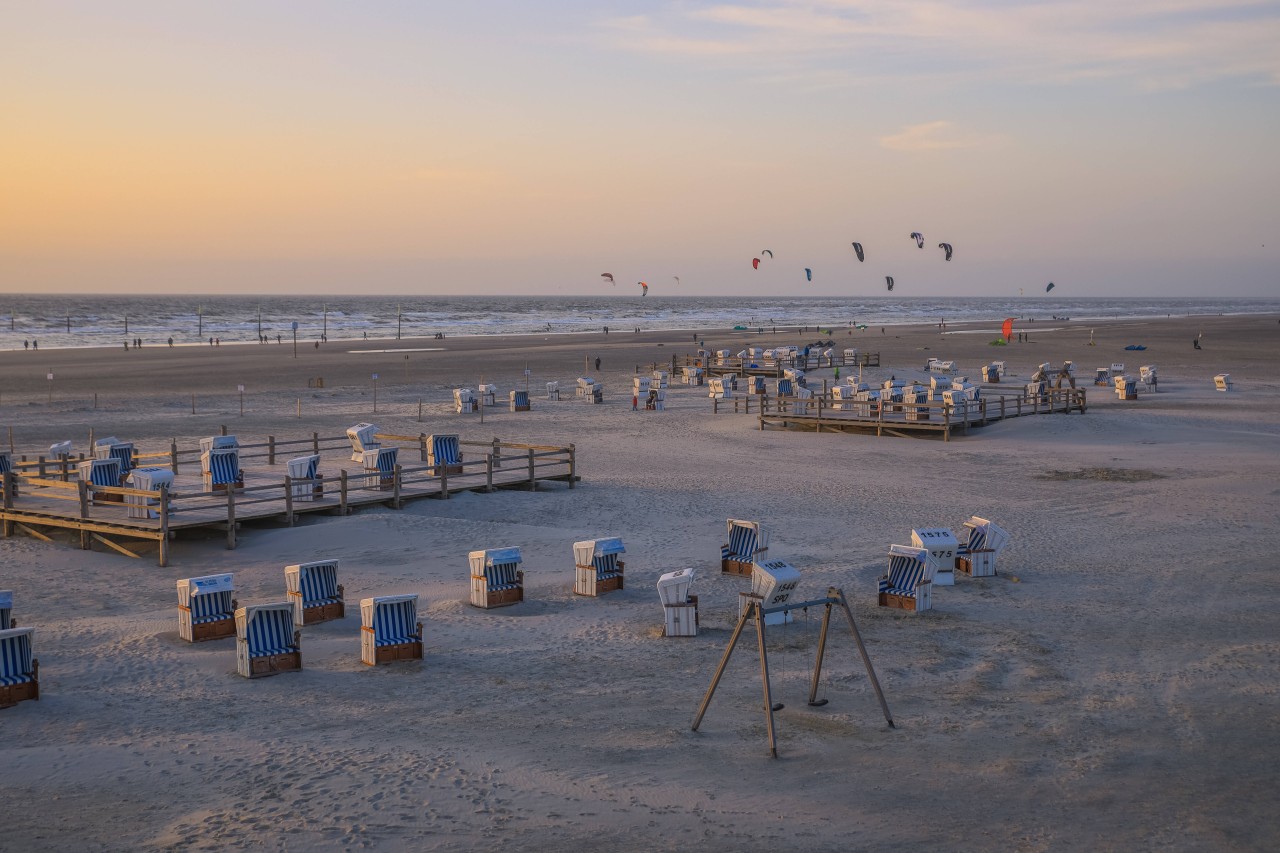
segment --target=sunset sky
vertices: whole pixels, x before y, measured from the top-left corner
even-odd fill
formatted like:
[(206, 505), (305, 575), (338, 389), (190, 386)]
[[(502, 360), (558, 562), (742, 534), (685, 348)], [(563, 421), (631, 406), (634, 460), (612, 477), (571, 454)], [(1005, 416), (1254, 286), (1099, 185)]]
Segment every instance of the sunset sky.
[[(24, 2), (0, 0), (0, 292), (608, 294), (598, 274), (612, 271), (621, 289), (647, 280), (653, 295), (883, 294), (885, 274), (896, 278), (895, 295), (1003, 295), (1056, 282), (1058, 295), (1280, 296), (1280, 3), (1221, 0), (1002, 2), (871, 0), (621, 2)], [(753, 272), (750, 260), (767, 247), (776, 255)], [(954, 260), (943, 262), (940, 241), (954, 244)], [(918, 229), (927, 239), (922, 252), (907, 235)], [(854, 239), (866, 248), (865, 264), (852, 255)]]

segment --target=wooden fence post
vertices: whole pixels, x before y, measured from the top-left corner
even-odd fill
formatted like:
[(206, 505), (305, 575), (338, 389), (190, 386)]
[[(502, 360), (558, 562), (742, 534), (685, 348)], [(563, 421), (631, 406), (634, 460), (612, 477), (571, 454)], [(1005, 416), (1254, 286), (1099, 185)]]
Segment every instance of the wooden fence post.
[(437, 464), (437, 468), (440, 478), (440, 497), (447, 500), (449, 498), (448, 485), (448, 466), (443, 464)]
[[(79, 501), (80, 518), (87, 521), (89, 513), (89, 492), (88, 483), (82, 480), (77, 482), (77, 489)], [(82, 550), (90, 550), (90, 544), (89, 532), (82, 528), (80, 531), (80, 546)]]
[(166, 567), (168, 563), (169, 539), (169, 510), (170, 498), (167, 484), (161, 484), (159, 488), (160, 537), (159, 544), (159, 563), (161, 567)]
[(170, 454), (170, 465), (172, 473), (176, 476), (178, 472), (178, 451), (176, 443), (176, 437), (171, 441)]
[(533, 448), (529, 448), (528, 453), (529, 491), (536, 491), (535, 464), (534, 452)]
[(495, 459), (493, 453), (486, 455), (486, 491), (490, 493), (493, 489), (493, 472)]
[(401, 500), (402, 466), (397, 464), (394, 468), (393, 473), (393, 489), (392, 502), (393, 508), (398, 510), (402, 508)]
[(293, 499), (293, 480), (290, 475), (286, 475), (284, 479), (286, 516), (286, 521), (289, 526), (294, 526)]
[(272, 466), (276, 464), (275, 458), (276, 454), (275, 441), (274, 435), (268, 435), (268, 464)]
[(493, 466), (499, 468), (501, 467), (501, 444), (498, 437), (493, 437), (493, 449), (492, 453), (493, 459)]
[(38, 477), (43, 480), (46, 476), (46, 458), (42, 455), (38, 457)]
[(340, 515), (346, 516), (349, 512), (348, 505), (348, 475), (346, 469), (340, 469), (340, 490), (339, 501)]
[[(10, 470), (3, 473), (3, 508), (6, 510), (11, 510), (13, 506), (13, 492), (16, 481), (15, 475)], [(13, 535), (13, 522), (6, 518), (3, 523), (3, 536), (8, 537)]]
[(234, 483), (227, 483), (227, 549), (235, 549), (236, 545), (235, 492)]
[(568, 448), (569, 472), (569, 488), (573, 490), (576, 480), (576, 445), (571, 443)]
[(320, 452), (319, 439), (318, 432), (313, 432), (312, 436), (313, 446), (313, 453), (317, 454)]

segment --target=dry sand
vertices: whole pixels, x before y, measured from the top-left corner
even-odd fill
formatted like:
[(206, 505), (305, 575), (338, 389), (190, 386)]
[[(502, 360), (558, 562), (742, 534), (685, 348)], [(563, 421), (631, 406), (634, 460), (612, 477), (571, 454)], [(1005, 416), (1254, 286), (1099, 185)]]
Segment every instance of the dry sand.
[[(666, 413), (631, 413), (627, 389), (634, 367), (690, 350), (690, 333), (330, 344), (320, 350), (276, 345), (0, 353), (0, 426), (11, 426), (19, 452), (108, 433), (150, 445), (214, 433), (222, 423), (241, 436), (331, 434), (364, 419), (395, 432), (459, 431), (464, 438), (577, 443), (581, 485), (479, 495), (245, 529), (234, 552), (217, 532), (176, 541), (170, 568), (121, 556), (17, 537), (0, 541), (0, 589), (13, 589), (19, 624), (35, 626), (43, 699), (0, 711), (1, 850), (197, 849), (560, 850), (1138, 849), (1267, 850), (1280, 846), (1275, 789), (1280, 748), (1277, 515), (1280, 498), (1280, 325), (1273, 316), (1125, 321), (1089, 324), (1035, 323), (1031, 343), (989, 348), (993, 328), (900, 328), (833, 337), (883, 354), (874, 378), (918, 375), (927, 355), (956, 359), (966, 374), (997, 357), (1024, 380), (1039, 361), (1075, 360), (1081, 378), (1114, 361), (1159, 365), (1160, 391), (1126, 403), (1091, 385), (1089, 413), (1013, 419), (944, 443), (939, 440), (757, 431), (754, 417), (712, 414), (704, 390), (672, 386)], [(805, 598), (837, 585), (847, 591), (898, 726), (887, 728), (848, 635), (833, 632), (820, 692), (831, 702), (815, 710), (805, 704), (818, 615), (769, 633), (781, 759), (767, 758), (753, 633), (737, 654), (698, 734), (688, 726), (729, 637), (743, 581), (717, 574), (725, 517), (761, 518), (772, 529), (772, 553), (801, 569)], [(304, 672), (251, 681), (236, 676), (232, 641), (188, 645), (177, 638), (175, 578), (234, 570), (241, 603), (283, 599), (283, 565), (326, 556), (340, 559), (349, 617), (303, 630)], [(889, 543), (907, 543), (911, 526), (959, 526), (972, 513), (995, 519), (1014, 536), (995, 576), (935, 591), (935, 611), (917, 617), (873, 606)], [(425, 662), (370, 668), (359, 663), (358, 598), (418, 592), (428, 646)], [(524, 548), (527, 602), (492, 612), (468, 606), (466, 552), (505, 544)], [(572, 541), (619, 534), (627, 544), (627, 589), (596, 600), (572, 596)], [(654, 581), (663, 571), (696, 566), (703, 628), (697, 639), (664, 639)], [(516, 387), (530, 366), (534, 412), (454, 416), (445, 400), (454, 385)], [(541, 382), (581, 376), (584, 356), (602, 358), (607, 405), (541, 401)], [(733, 347), (753, 334), (706, 333), (707, 345)], [(1213, 391), (1212, 375), (1226, 370), (1237, 383), (1229, 395)], [(769, 344), (817, 340), (794, 332), (763, 337)], [(371, 373), (381, 374), (374, 415)], [(247, 385), (243, 418), (235, 385)]]

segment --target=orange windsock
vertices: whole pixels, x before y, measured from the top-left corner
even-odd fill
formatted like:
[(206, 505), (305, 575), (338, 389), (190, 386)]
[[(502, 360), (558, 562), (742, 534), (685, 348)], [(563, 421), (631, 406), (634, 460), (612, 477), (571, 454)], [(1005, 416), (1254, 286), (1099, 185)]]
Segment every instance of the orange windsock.
[(1014, 318), (1006, 318), (1002, 326), (1002, 333), (1006, 340), (1011, 339), (1013, 322)]

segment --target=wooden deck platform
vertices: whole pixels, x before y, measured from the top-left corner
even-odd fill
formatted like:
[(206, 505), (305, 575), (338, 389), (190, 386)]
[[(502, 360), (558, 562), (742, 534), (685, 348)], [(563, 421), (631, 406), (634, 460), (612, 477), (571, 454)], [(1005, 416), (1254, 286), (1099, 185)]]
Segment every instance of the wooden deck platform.
[(838, 367), (880, 367), (880, 352), (859, 352), (856, 357), (846, 358), (841, 350), (837, 350), (829, 359), (813, 352), (807, 357), (800, 355), (786, 359), (764, 358), (753, 360), (737, 357), (700, 356), (688, 354), (671, 356), (671, 372), (674, 377), (682, 367), (701, 367), (708, 376), (734, 373), (743, 376), (758, 376), (781, 378), (785, 369), (795, 369), (806, 370)]
[[(964, 434), (971, 428), (1015, 417), (1056, 413), (1085, 412), (1087, 407), (1085, 389), (1051, 389), (1042, 396), (1029, 398), (1022, 394), (983, 390), (981, 398), (962, 407), (944, 403), (900, 404), (838, 400), (816, 396), (810, 398), (755, 396), (759, 429), (811, 430), (817, 432), (872, 432), (876, 435), (908, 436), (919, 434), (940, 434), (945, 442), (957, 430)], [(736, 412), (738, 400), (744, 400), (746, 412), (750, 414), (750, 396), (713, 401), (713, 412), (731, 404)]]
[[(216, 493), (204, 490), (197, 449), (172, 446), (168, 451), (138, 454), (136, 465), (168, 468), (175, 473), (173, 485), (153, 491), (92, 486), (77, 479), (74, 462), (40, 460), (15, 462), (15, 472), (3, 475), (1, 517), (5, 537), (20, 532), (48, 541), (48, 528), (70, 529), (80, 533), (80, 547), (87, 550), (96, 542), (128, 556), (139, 556), (112, 537), (158, 542), (160, 566), (167, 566), (170, 542), (184, 529), (213, 528), (226, 531), (228, 549), (236, 546), (238, 525), (251, 520), (279, 520), (292, 525), (299, 515), (311, 513), (347, 514), (359, 506), (382, 504), (399, 509), (405, 502), (425, 498), (446, 499), (459, 492), (515, 488), (535, 490), (543, 483), (564, 482), (572, 489), (577, 481), (575, 446), (532, 445), (498, 441), (460, 441), (463, 462), (451, 472), (427, 464), (426, 436), (377, 435), (381, 445), (399, 447), (399, 464), (389, 478), (381, 478), (351, 460), (351, 444), (346, 437), (322, 438), (315, 434), (306, 439), (240, 444), (240, 458), (244, 487)], [(313, 480), (291, 479), (287, 473), (287, 457), (320, 453), (319, 475)], [(157, 518), (130, 518), (126, 500), (154, 500)], [(312, 499), (294, 496), (295, 491), (305, 491)]]

